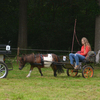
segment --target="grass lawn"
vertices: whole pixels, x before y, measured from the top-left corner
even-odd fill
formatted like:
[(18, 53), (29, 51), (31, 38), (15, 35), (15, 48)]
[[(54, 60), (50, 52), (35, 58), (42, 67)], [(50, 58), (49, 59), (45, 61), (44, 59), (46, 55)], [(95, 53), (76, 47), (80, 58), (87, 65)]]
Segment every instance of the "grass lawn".
[(31, 77), (27, 78), (26, 77), (26, 76), (29, 72), (30, 67), (29, 66), (29, 65), (24, 68), (20, 71), (18, 68), (18, 65), (15, 63), (13, 63), (13, 67), (14, 67), (12, 71), (9, 71), (7, 78), (3, 79), (0, 79), (0, 100), (100, 100), (100, 67), (94, 66), (94, 76), (93, 78), (89, 78), (87, 79), (83, 78), (81, 73), (79, 73), (77, 77), (68, 77), (65, 69), (65, 73), (63, 73), (59, 75), (59, 73), (57, 77), (55, 77), (53, 76), (53, 72), (51, 68), (42, 68), (42, 71), (44, 76), (41, 77), (39, 72), (37, 68), (34, 69), (31, 75)]

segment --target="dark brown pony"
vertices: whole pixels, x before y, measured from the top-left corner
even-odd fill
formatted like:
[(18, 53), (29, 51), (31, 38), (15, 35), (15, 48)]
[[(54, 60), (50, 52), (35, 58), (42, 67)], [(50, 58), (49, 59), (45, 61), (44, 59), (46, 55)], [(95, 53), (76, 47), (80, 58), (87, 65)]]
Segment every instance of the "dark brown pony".
[(29, 75), (28, 73), (27, 77), (30, 77), (30, 75), (34, 67), (37, 67), (41, 75), (42, 77), (43, 75), (41, 69), (42, 68), (48, 67), (52, 67), (52, 68), (54, 72), (54, 76), (57, 76), (56, 72), (58, 71), (58, 73), (60, 73), (64, 72), (64, 71), (61, 65), (56, 65), (52, 63), (56, 62), (60, 62), (60, 60), (58, 56), (54, 54), (36, 54), (36, 55), (33, 53), (34, 54), (24, 55), (21, 57), (19, 57), (20, 65), (19, 63), (19, 68), (20, 70), (24, 68), (22, 67), (24, 67), (26, 63), (30, 63), (31, 67), (30, 68)]

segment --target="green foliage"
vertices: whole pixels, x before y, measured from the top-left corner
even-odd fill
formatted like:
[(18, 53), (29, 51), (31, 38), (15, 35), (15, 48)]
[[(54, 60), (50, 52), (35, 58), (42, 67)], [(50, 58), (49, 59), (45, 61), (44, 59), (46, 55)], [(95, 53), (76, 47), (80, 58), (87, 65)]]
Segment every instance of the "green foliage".
[(18, 19), (19, 21), (18, 15), (19, 7), (18, 9), (19, 3), (18, 5), (18, 0), (13, 0), (15, 1), (11, 0), (5, 0), (7, 1), (3, 0), (0, 0), (0, 44), (7, 44), (10, 39), (12, 42), (12, 46), (15, 47), (16, 47), (17, 43), (16, 40), (17, 42), (18, 27)]
[[(94, 44), (95, 22), (95, 18), (96, 16), (99, 12), (99, 8), (96, 1), (94, 0), (90, 1), (86, 0), (59, 0), (61, 1), (55, 0), (48, 0), (48, 2), (44, 0), (45, 1), (41, 2), (37, 1), (37, 4), (35, 1), (30, 3), (29, 2), (28, 9), (29, 7), (28, 12), (31, 11), (31, 15), (27, 18), (29, 18), (28, 22), (29, 20), (28, 26), (29, 24), (29, 37), (28, 44), (33, 48), (53, 49), (64, 49), (68, 50), (68, 48), (71, 48), (72, 37), (73, 33), (74, 21), (76, 17), (77, 19), (77, 24), (76, 31), (79, 41), (84, 36), (88, 38), (90, 43), (92, 47), (92, 49), (94, 48)], [(75, 46), (74, 50), (76, 50), (80, 49), (80, 48), (75, 40)], [(35, 4), (35, 6), (30, 6), (33, 4)]]
[[(27, 15), (28, 27), (28, 46), (29, 48), (40, 49), (56, 49), (69, 50), (69, 48), (71, 48), (74, 25), (74, 22), (76, 18), (77, 20), (76, 33), (80, 42), (81, 38), (84, 36), (88, 38), (90, 43), (92, 47), (93, 50), (94, 48), (94, 43), (95, 23), (95, 17), (100, 14), (100, 10), (96, 0), (41, 0), (28, 0), (28, 11)], [(19, 22), (18, 24), (19, 18), (19, 0), (0, 0), (0, 15), (1, 13), (0, 22), (0, 44), (4, 44), (5, 42), (7, 45), (8, 40), (11, 40), (12, 42), (12, 47), (17, 47), (18, 33), (18, 28)], [(74, 50), (79, 50), (80, 48), (76, 41), (75, 40)]]

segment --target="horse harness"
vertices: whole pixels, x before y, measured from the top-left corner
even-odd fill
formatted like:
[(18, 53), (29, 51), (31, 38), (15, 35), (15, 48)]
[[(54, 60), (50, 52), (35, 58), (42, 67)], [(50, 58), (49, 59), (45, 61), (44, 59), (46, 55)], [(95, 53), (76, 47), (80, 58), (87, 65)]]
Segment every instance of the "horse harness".
[[(44, 61), (43, 56), (44, 55), (40, 54), (38, 56), (39, 56), (41, 61), (39, 62), (41, 63), (37, 63), (36, 58), (37, 58), (37, 55), (35, 55), (34, 56), (34, 63), (30, 64), (33, 65), (38, 65), (42, 67), (44, 67)], [(55, 57), (53, 55), (54, 61), (52, 62), (56, 62), (57, 61)]]
[(31, 63), (31, 65), (41, 65), (39, 66), (44, 67), (44, 63), (43, 56), (42, 54), (39, 54), (41, 61), (40, 63), (37, 63), (36, 59), (37, 57), (37, 55), (34, 55), (34, 63)]

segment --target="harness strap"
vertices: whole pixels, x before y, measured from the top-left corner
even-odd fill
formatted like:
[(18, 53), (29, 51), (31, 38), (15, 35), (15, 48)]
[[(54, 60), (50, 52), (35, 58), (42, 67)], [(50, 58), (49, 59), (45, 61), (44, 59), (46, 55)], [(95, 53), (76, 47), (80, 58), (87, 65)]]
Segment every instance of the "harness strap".
[(42, 67), (44, 67), (44, 62), (43, 55), (41, 53), (40, 56)]
[(36, 64), (36, 55), (34, 55), (35, 62)]
[(27, 57), (25, 57), (25, 61), (27, 62)]
[(56, 60), (54, 56), (53, 55), (54, 61), (55, 63), (56, 61)]

